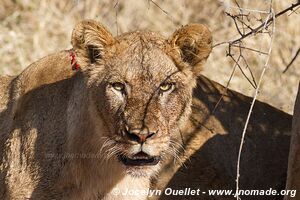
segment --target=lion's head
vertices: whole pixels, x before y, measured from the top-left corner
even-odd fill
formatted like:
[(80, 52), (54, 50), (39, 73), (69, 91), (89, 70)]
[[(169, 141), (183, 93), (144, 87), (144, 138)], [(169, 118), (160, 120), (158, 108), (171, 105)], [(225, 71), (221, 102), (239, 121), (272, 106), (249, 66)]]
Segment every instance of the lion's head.
[(180, 127), (185, 123), (191, 110), (192, 91), (195, 86), (196, 79), (202, 65), (210, 54), (212, 41), (211, 33), (204, 25), (192, 24), (183, 27), (176, 31), (169, 39), (165, 39), (155, 33), (138, 31), (114, 37), (101, 25), (94, 21), (89, 20), (79, 23), (75, 28), (72, 35), (72, 44), (89, 89), (89, 100), (96, 110), (94, 118), (103, 121), (107, 130), (103, 132), (102, 137), (106, 138), (102, 144), (102, 148), (108, 148), (105, 152), (108, 157), (118, 160), (127, 173), (137, 176), (152, 175), (159, 167), (160, 161), (168, 154), (176, 155), (177, 143), (175, 139), (179, 134)]

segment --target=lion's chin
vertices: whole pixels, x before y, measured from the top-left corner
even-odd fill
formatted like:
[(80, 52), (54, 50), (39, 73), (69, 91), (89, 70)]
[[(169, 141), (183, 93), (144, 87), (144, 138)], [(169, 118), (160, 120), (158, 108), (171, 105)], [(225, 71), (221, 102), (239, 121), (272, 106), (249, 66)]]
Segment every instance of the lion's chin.
[(133, 167), (132, 166), (130, 167), (126, 167), (126, 174), (127, 174), (135, 178), (145, 178), (152, 177), (156, 172), (158, 167), (156, 166), (146, 166), (140, 167), (142, 166), (136, 167), (137, 166)]

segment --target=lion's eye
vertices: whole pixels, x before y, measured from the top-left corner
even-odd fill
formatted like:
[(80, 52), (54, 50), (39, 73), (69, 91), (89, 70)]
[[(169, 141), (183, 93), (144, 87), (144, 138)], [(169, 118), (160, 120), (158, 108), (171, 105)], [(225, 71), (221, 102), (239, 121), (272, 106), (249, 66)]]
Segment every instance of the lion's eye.
[(166, 92), (172, 89), (174, 86), (172, 83), (164, 83), (160, 85), (160, 89), (162, 92)]
[(116, 83), (112, 83), (112, 87), (116, 90), (121, 92), (125, 90), (125, 85), (124, 84), (119, 82), (114, 82)]

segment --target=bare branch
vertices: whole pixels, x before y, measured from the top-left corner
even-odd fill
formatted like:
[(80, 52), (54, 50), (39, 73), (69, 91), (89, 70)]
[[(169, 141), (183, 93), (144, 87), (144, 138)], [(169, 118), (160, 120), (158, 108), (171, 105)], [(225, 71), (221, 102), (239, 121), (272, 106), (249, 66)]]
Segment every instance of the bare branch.
[(247, 61), (243, 55), (241, 55), (241, 57), (245, 64), (247, 69), (249, 70), (251, 77), (255, 86), (257, 87), (257, 84), (251, 69)]
[(115, 22), (116, 26), (117, 35), (119, 35), (118, 18), (118, 14), (119, 6), (119, 0), (116, 0), (116, 2), (114, 6), (115, 12), (115, 20), (116, 18)]
[[(242, 68), (237, 59), (236, 61), (233, 56), (231, 54), (227, 55), (231, 57), (231, 58), (236, 64), (242, 73), (243, 75), (255, 90), (257, 87), (254, 82), (253, 84), (252, 82), (245, 73)], [(239, 59), (241, 56), (240, 54)]]
[(233, 19), (236, 29), (241, 36), (243, 36), (243, 34), (240, 30), (238, 26), (237, 21), (236, 21), (238, 17), (236, 15), (232, 15), (229, 13), (225, 12), (225, 14)]
[(169, 13), (170, 12), (168, 12), (162, 8), (162, 7), (152, 0), (148, 0), (148, 2), (150, 2), (156, 6), (158, 8), (170, 18), (173, 23), (174, 23), (174, 19), (173, 18)]
[[(241, 140), (239, 149), (238, 154), (237, 165), (236, 184), (236, 192), (235, 196), (237, 200), (240, 200), (239, 193), (239, 188), (240, 168), (240, 164), (242, 151), (245, 139), (245, 137), (247, 129), (252, 112), (253, 108), (257, 98), (262, 80), (266, 70), (269, 64), (273, 43), (274, 36), (275, 30), (275, 24), (276, 14), (275, 16), (272, 7), (272, 0), (270, 3), (270, 12), (269, 16), (265, 22), (264, 26), (261, 28), (266, 28), (270, 22), (273, 22), (271, 38), (271, 41), (269, 46), (268, 57), (267, 57), (257, 85), (252, 101), (246, 120), (243, 130)], [(269, 20), (272, 19), (271, 21)]]
[(221, 102), (224, 96), (224, 94), (225, 93), (228, 91), (228, 88), (233, 77), (236, 70), (237, 65), (236, 62), (231, 73), (228, 81), (227, 82), (225, 89), (224, 93), (223, 92), (222, 92), (221, 96), (217, 102), (213, 110), (212, 109), (212, 113), (213, 115)]
[(296, 53), (290, 62), (286, 67), (284, 71), (282, 72), (285, 73), (287, 71), (294, 62), (298, 56), (300, 52), (300, 48), (299, 47)]
[(274, 18), (269, 18), (266, 22), (262, 23), (258, 26), (252, 30), (243, 35), (239, 38), (232, 41), (226, 42), (222, 42), (214, 45), (213, 48), (220, 45), (228, 43), (233, 44), (239, 42), (245, 38), (258, 32), (262, 30), (260, 29), (266, 29), (275, 19), (289, 11), (294, 11), (294, 9), (299, 9), (296, 7), (300, 6), (300, 2), (296, 2), (298, 3), (293, 4), (289, 7), (283, 10), (276, 14)]
[(233, 6), (229, 6), (229, 7), (242, 10), (245, 11), (252, 12), (263, 13), (268, 14), (269, 12), (268, 11), (260, 10), (254, 9), (256, 10), (252, 9), (244, 8)]
[(235, 45), (236, 44), (233, 44), (230, 46), (240, 48), (251, 51), (261, 54), (266, 55), (268, 55), (268, 53), (262, 51), (247, 47)]

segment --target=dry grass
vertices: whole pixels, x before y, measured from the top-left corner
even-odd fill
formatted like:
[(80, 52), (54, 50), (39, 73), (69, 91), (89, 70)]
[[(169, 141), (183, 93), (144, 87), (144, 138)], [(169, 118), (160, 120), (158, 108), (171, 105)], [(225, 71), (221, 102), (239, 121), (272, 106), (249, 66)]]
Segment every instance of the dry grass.
[[(213, 33), (215, 43), (226, 41), (239, 37), (232, 20), (223, 11), (236, 12), (237, 10), (231, 7), (235, 4), (228, 0), (220, 1), (205, 0), (201, 1), (181, 0), (174, 1), (170, 0), (142, 0), (138, 1), (134, 0), (121, 1), (101, 0), (71, 0), (67, 1), (55, 0), (2, 0), (0, 4), (0, 57), (0, 74), (17, 74), (30, 63), (50, 53), (60, 50), (70, 48), (70, 34), (76, 22), (86, 18), (96, 19), (106, 25), (115, 35), (138, 29), (147, 29), (159, 32), (166, 36), (170, 35), (179, 26), (191, 22), (205, 23), (210, 27)], [(259, 99), (270, 103), (288, 112), (292, 112), (300, 75), (300, 56), (285, 74), (281, 73), (300, 46), (300, 19), (299, 14), (295, 13), (289, 16), (285, 15), (277, 19), (275, 40), (269, 68), (262, 84)], [(234, 64), (230, 58), (226, 56), (226, 45), (215, 47), (203, 73), (212, 79), (226, 86)], [(253, 95), (254, 89), (238, 69), (228, 87), (248, 95)], [(257, 80), (263, 66), (257, 54), (252, 52), (245, 52), (247, 60)], [(268, 9), (268, 3), (264, 0), (238, 0), (239, 4), (244, 8), (264, 10)], [(268, 36), (257, 35), (247, 39), (244, 43), (249, 46), (263, 49), (268, 42)], [(277, 12), (291, 5), (292, 1), (277, 1), (273, 2), (276, 13)], [(257, 19), (265, 16), (250, 11), (252, 25), (258, 24)], [(245, 72), (249, 74), (249, 70), (244, 68)], [(153, 2), (157, 3), (158, 7)]]

